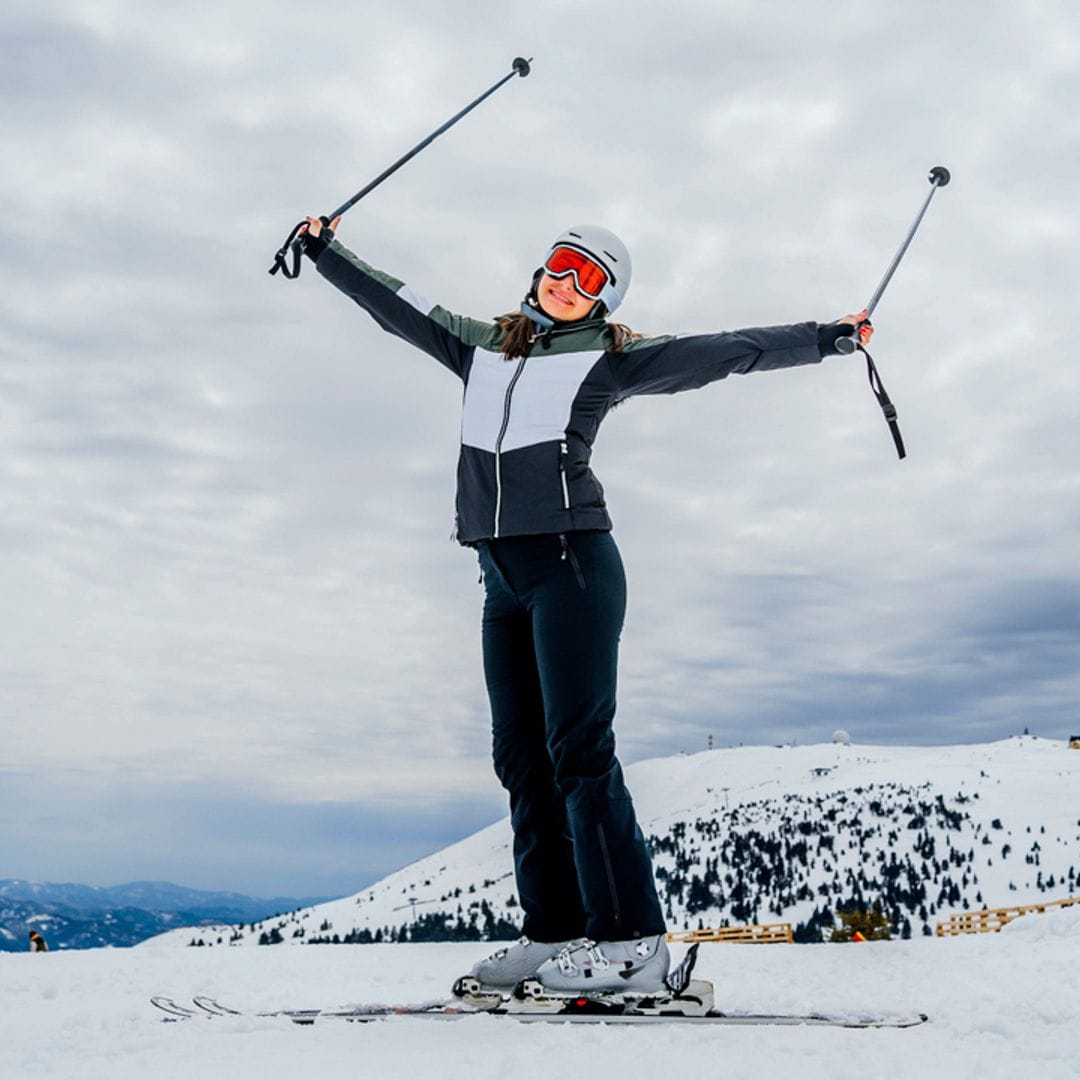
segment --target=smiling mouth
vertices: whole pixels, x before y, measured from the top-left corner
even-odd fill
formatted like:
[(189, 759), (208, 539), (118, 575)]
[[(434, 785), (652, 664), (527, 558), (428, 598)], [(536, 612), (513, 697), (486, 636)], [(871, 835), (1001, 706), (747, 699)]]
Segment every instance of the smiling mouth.
[(553, 289), (549, 294), (551, 298), (566, 306), (573, 306), (576, 301), (574, 296), (557, 291)]

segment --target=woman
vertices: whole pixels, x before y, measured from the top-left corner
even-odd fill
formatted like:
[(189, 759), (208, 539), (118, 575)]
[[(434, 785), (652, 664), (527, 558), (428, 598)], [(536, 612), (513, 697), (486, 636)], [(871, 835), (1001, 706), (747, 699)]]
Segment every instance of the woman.
[(304, 249), (322, 275), (371, 314), (383, 328), (416, 345), (453, 371), (465, 384), (456, 512), (458, 540), (477, 550), (486, 592), (482, 628), (484, 670), (491, 707), (495, 772), (509, 793), (518, 897), (524, 914), (523, 939), (477, 964), (472, 973), (485, 987), (506, 988), (531, 975), (556, 992), (616, 991), (652, 993), (661, 989), (670, 964), (651, 862), (615, 752), (613, 730), (618, 642), (626, 603), (625, 580), (600, 485), (588, 465), (600, 421), (614, 405), (636, 394), (678, 393), (739, 373), (818, 362), (857, 329), (864, 345), (872, 333), (863, 312), (820, 327), (814, 322), (687, 337), (644, 337), (606, 320), (624, 299), (631, 277), (630, 255), (615, 234), (595, 226), (574, 226), (556, 239), (537, 270), (520, 311), (487, 322), (465, 318), (426, 303), (405, 284), (372, 268), (341, 245), (319, 219), (309, 217)]

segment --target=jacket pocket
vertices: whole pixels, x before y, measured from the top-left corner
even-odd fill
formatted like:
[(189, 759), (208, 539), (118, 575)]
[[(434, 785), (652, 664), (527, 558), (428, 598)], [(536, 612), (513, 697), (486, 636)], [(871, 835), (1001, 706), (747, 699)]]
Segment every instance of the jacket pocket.
[(568, 446), (565, 440), (560, 443), (559, 456), (559, 468), (562, 502), (562, 509), (567, 511), (571, 509), (567, 471)]

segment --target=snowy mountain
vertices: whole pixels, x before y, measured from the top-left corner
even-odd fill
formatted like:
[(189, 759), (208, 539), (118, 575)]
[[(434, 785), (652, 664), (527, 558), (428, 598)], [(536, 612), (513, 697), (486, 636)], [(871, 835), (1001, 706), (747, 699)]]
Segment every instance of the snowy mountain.
[(300, 899), (280, 898), (262, 899), (235, 893), (196, 890), (164, 882), (138, 882), (109, 887), (99, 887), (73, 883), (52, 883), (6, 879), (0, 881), (0, 951), (21, 951), (27, 949), (27, 934), (31, 929), (43, 933), (51, 948), (80, 949), (106, 946), (129, 946), (177, 926), (263, 918), (271, 914), (318, 902), (316, 898)]
[[(641, 762), (627, 769), (628, 782), (653, 853), (656, 877), (671, 929), (784, 920), (796, 926), (798, 940), (817, 941), (838, 910), (881, 903), (898, 936), (929, 935), (938, 919), (954, 911), (1034, 902), (1080, 894), (1080, 753), (1047, 739), (1020, 737), (992, 744), (937, 747), (863, 747), (833, 743), (800, 747), (736, 748)], [(267, 920), (173, 932), (166, 938), (178, 944), (226, 945), (498, 939), (516, 935), (519, 912), (513, 884), (509, 823), (505, 820), (397, 872), (356, 895)]]

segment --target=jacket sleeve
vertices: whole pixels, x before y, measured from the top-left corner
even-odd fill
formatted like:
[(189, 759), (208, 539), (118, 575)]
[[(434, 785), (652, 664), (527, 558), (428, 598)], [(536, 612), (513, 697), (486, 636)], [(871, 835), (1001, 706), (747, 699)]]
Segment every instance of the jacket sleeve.
[(614, 378), (621, 397), (643, 394), (673, 393), (699, 388), (735, 373), (740, 374), (820, 362), (816, 322), (806, 322), (785, 326), (752, 328), (706, 335), (660, 337), (636, 339), (628, 343), (621, 352), (609, 354)]
[(453, 314), (438, 306), (431, 306), (404, 283), (370, 266), (335, 239), (318, 257), (316, 264), (318, 272), (372, 316), (378, 325), (429, 354), (460, 377), (464, 377), (465, 369), (475, 345), (497, 350), (500, 333), (494, 324)]

